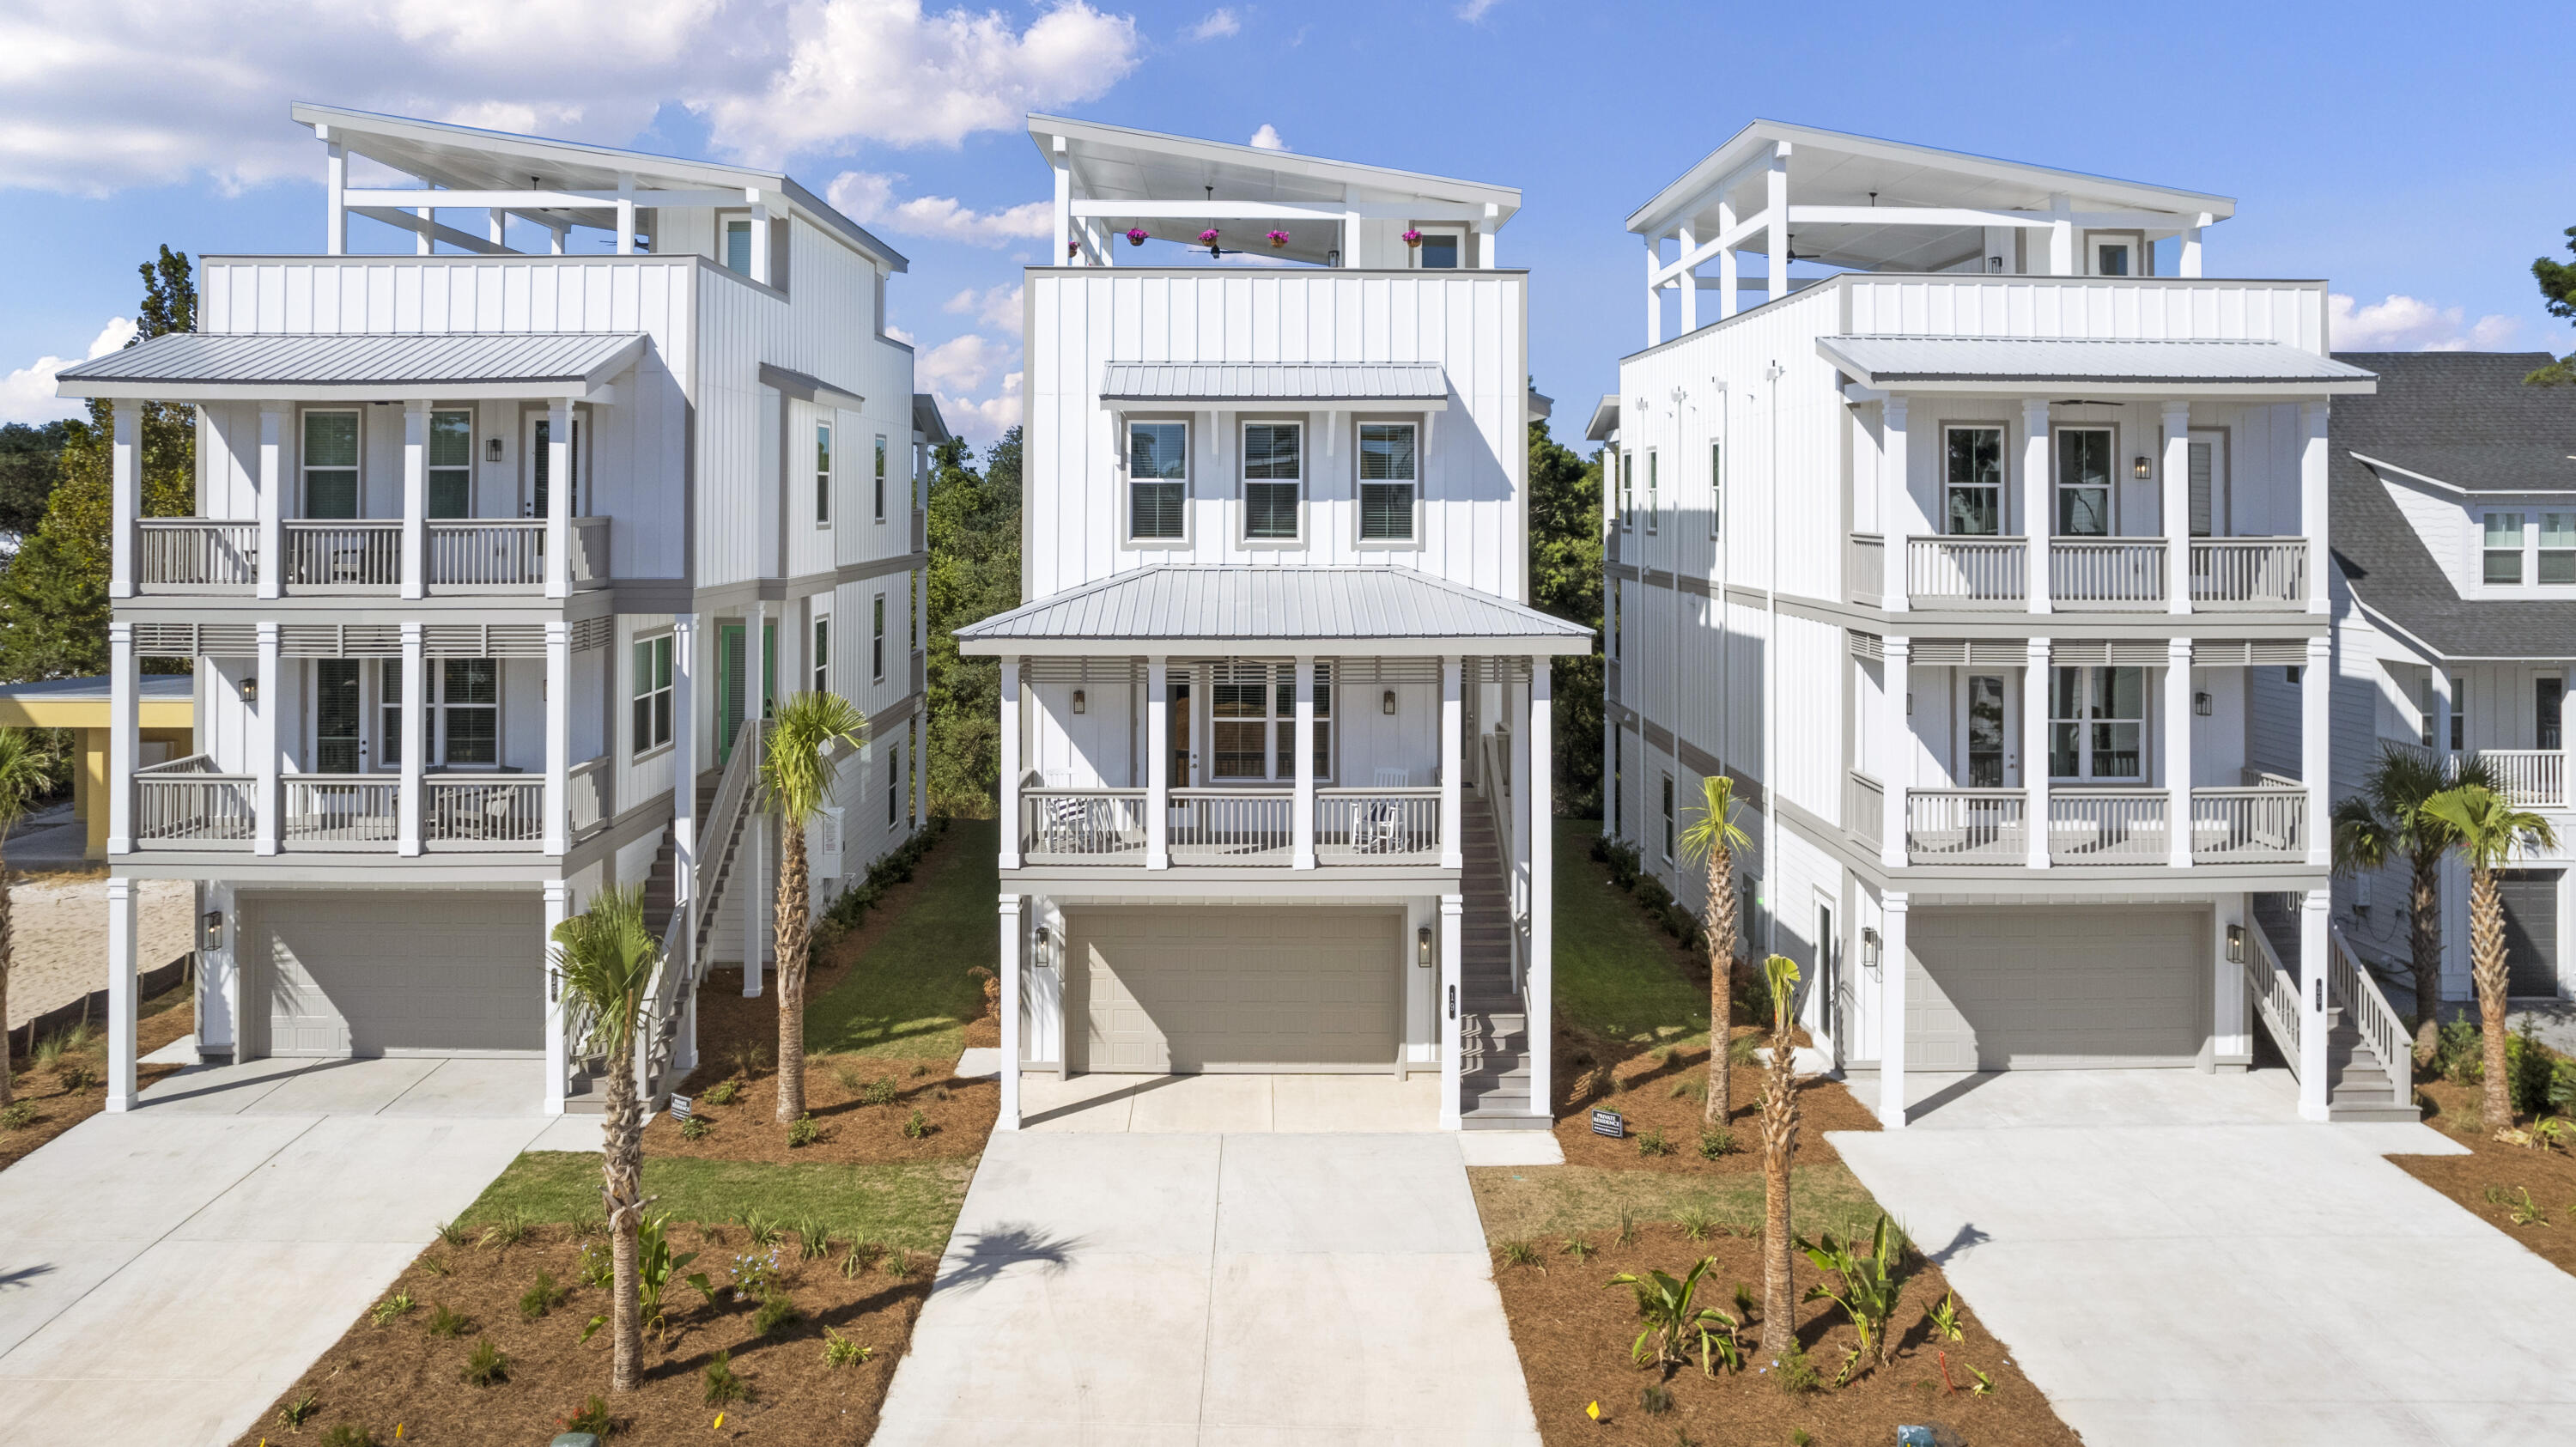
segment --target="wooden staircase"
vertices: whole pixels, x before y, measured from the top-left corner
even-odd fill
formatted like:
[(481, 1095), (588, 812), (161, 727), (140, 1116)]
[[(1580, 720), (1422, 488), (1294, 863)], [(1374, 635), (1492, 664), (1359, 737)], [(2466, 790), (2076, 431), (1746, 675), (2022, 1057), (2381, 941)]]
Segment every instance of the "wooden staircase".
[[(2360, 1003), (2345, 999), (2340, 989), (2331, 990), (2327, 1015), (2328, 1118), (2333, 1121), (2420, 1121), (2421, 1110), (2411, 1103), (2399, 1104), (2389, 1062), (2381, 1059), (2352, 1019)], [(2264, 893), (2253, 895), (2253, 918), (2278, 959), (2287, 962), (2299, 959), (2299, 926), (2296, 912), (2286, 901), (2295, 897)], [(2295, 1055), (2285, 1041), (2283, 1053)]]
[(1544, 1109), (1532, 1107), (1529, 1059), (1529, 1022), (1526, 1004), (1513, 987), (1513, 923), (1508, 883), (1490, 800), (1480, 798), (1462, 810), (1463, 900), (1460, 1017), (1460, 1108), (1463, 1129), (1546, 1129), (1552, 1124)]

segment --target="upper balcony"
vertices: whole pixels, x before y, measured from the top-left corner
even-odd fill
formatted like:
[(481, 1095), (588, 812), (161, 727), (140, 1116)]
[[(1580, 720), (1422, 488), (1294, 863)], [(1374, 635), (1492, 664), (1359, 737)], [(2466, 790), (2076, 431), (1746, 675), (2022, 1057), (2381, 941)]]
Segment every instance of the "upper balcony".
[[(544, 595), (549, 592), (548, 520), (536, 518), (278, 519), (275, 546), (264, 553), (259, 519), (139, 518), (133, 582), (137, 596), (249, 595), (283, 597)], [(567, 521), (570, 541), (563, 591), (578, 592), (608, 584), (610, 519), (578, 516)], [(262, 569), (263, 556), (275, 558), (274, 571)]]
[[(2192, 537), (2187, 544), (2187, 568), (2177, 588), (2171, 542), (2161, 537), (2052, 537), (2039, 542), (2013, 535), (1908, 535), (1902, 540), (1902, 587), (1891, 594), (1887, 576), (1887, 539), (1878, 533), (1853, 533), (1847, 542), (1846, 573), (1852, 603), (1883, 608), (1896, 596), (1913, 610), (2092, 611), (2119, 612), (2306, 611), (2310, 593), (2307, 540), (2302, 537)], [(2036, 610), (2027, 581), (2044, 550), (2048, 585)]]

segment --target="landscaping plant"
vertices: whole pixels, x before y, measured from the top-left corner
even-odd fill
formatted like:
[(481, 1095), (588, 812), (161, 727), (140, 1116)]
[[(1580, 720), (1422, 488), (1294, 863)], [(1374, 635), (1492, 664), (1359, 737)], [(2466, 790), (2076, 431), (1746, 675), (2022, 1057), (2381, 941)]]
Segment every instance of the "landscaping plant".
[(1764, 970), (1771, 1006), (1770, 1051), (1760, 1115), (1764, 1156), (1765, 1210), (1761, 1257), (1764, 1278), (1763, 1333), (1766, 1348), (1793, 1344), (1796, 1299), (1793, 1273), (1790, 1186), (1798, 1123), (1793, 1033), (1793, 1004), (1800, 973), (1794, 961), (1776, 954), (1765, 960)]
[(1704, 1256), (1681, 1279), (1651, 1268), (1644, 1276), (1623, 1272), (1611, 1278), (1605, 1286), (1630, 1286), (1635, 1294), (1638, 1314), (1645, 1326), (1632, 1342), (1632, 1361), (1639, 1365), (1669, 1366), (1682, 1364), (1696, 1349), (1704, 1374), (1714, 1376), (1717, 1364), (1739, 1370), (1743, 1361), (1737, 1320), (1716, 1308), (1697, 1305), (1694, 1295), (1715, 1260)]
[(826, 1339), (824, 1359), (828, 1368), (865, 1363), (873, 1356), (873, 1348), (853, 1341), (827, 1326), (824, 1331)]
[(612, 1323), (612, 1392), (631, 1392), (639, 1385), (643, 1322), (638, 1270), (644, 1201), (641, 1188), (643, 1108), (635, 1064), (648, 991), (660, 954), (658, 943), (644, 922), (641, 885), (601, 890), (586, 911), (563, 922), (553, 931), (553, 966), (564, 994), (591, 1022), (581, 1048), (607, 1060), (603, 1203), (612, 1241), (611, 1309), (602, 1320)]
[(841, 695), (812, 691), (795, 694), (779, 707), (760, 760), (762, 794), (779, 825), (780, 851), (774, 918), (778, 1020), (778, 1124), (793, 1125), (806, 1111), (803, 1073), (805, 993), (811, 945), (807, 828), (829, 801), (839, 755), (865, 744), (866, 716)]
[(508, 1379), (508, 1363), (506, 1355), (485, 1338), (479, 1339), (465, 1361), (460, 1378), (469, 1385), (488, 1387), (502, 1383)]
[(1733, 882), (1733, 850), (1749, 845), (1749, 837), (1734, 822), (1733, 779), (1723, 773), (1703, 777), (1702, 813), (1682, 832), (1680, 841), (1685, 858), (1702, 864), (1706, 872), (1706, 912), (1703, 932), (1711, 971), (1710, 1034), (1711, 1044), (1703, 1119), (1713, 1127), (1724, 1127), (1732, 1112), (1730, 1056), (1734, 960), (1738, 945), (1738, 901)]
[(2451, 824), (2425, 807), (2453, 783), (2493, 787), (2488, 766), (2474, 756), (2462, 761), (2457, 781), (2446, 780), (2443, 766), (2425, 753), (2385, 744), (2380, 759), (2365, 773), (2360, 793), (2341, 802), (2334, 809), (2331, 838), (2335, 872), (2348, 876), (2375, 871), (2403, 859), (2410, 876), (2410, 965), (2418, 1014), (2413, 1061), (2419, 1070), (2431, 1062), (2438, 1044), (2441, 952), (2440, 865), (2453, 841)]
[(750, 1396), (749, 1387), (730, 1369), (730, 1351), (719, 1350), (707, 1364), (703, 1371), (705, 1405), (715, 1407), (745, 1400)]
[(1839, 1240), (1829, 1231), (1822, 1233), (1820, 1244), (1797, 1238), (1796, 1248), (1821, 1270), (1834, 1272), (1840, 1279), (1842, 1289), (1838, 1294), (1820, 1283), (1807, 1290), (1804, 1300), (1829, 1300), (1843, 1309), (1861, 1339), (1860, 1352), (1870, 1355), (1874, 1363), (1884, 1364), (1892, 1344), (1888, 1328), (1904, 1284), (1905, 1240), (1885, 1213), (1878, 1215), (1868, 1256), (1857, 1254), (1854, 1241)]
[(2484, 1045), (2482, 1103), (2483, 1123), (2490, 1129), (2510, 1126), (2513, 1118), (2506, 1029), (2508, 972), (2503, 911), (2496, 872), (2519, 849), (2554, 848), (2557, 841), (2551, 825), (2538, 814), (2516, 808), (2505, 797), (2482, 785), (2470, 784), (2442, 791), (2424, 804), (2424, 810), (2449, 828), (2454, 847), (2462, 853), (2471, 871), (2470, 922), (2472, 977), (2479, 1007)]

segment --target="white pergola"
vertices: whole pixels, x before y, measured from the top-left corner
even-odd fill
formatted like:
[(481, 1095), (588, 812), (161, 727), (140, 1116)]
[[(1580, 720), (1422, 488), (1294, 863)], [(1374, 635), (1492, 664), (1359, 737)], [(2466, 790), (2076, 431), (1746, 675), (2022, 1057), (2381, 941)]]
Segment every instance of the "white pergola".
[[(2060, 276), (2078, 273), (2077, 232), (2114, 229), (2138, 234), (2142, 261), (2153, 241), (2179, 236), (2179, 275), (2201, 275), (2203, 229), (2234, 214), (2234, 199), (1757, 119), (1631, 214), (1626, 227), (1646, 243), (1646, 345), (1662, 341), (1661, 292), (1678, 290), (1683, 334), (1698, 328), (1698, 291), (1717, 291), (1720, 320), (1737, 314), (1743, 290), (1759, 288), (1769, 301), (1789, 293), (1791, 260), (1876, 272), (2022, 271)], [(1745, 250), (1767, 257), (1759, 279), (1739, 275), (1738, 256)], [(1714, 261), (1716, 277), (1699, 274)]]

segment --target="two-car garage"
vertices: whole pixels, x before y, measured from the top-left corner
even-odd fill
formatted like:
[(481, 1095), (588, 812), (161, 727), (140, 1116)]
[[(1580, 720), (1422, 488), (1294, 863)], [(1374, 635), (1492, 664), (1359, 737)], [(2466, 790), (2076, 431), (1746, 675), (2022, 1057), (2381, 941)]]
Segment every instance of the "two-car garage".
[(1064, 914), (1065, 1065), (1073, 1073), (1317, 1072), (1391, 1070), (1398, 1058), (1405, 967), (1402, 909), (1225, 906), (1067, 907)]
[(543, 901), (536, 890), (516, 891), (245, 891), (240, 897), (238, 946), (248, 1054), (293, 1057), (538, 1054), (544, 1049)]
[(1923, 908), (1911, 913), (1906, 1003), (1908, 1069), (1941, 1072), (2041, 1069), (2191, 1066), (2199, 1060), (2207, 1030), (2211, 917), (2204, 907), (2022, 907), (2012, 908)]

